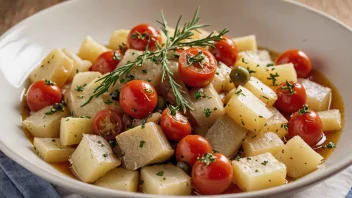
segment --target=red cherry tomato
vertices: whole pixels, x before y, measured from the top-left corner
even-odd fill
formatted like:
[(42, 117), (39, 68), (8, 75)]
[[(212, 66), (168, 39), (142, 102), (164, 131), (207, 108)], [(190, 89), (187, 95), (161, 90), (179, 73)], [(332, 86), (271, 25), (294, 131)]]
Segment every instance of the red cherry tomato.
[(129, 115), (134, 118), (143, 118), (145, 117), (154, 110), (157, 104), (158, 98), (157, 92), (151, 84), (145, 81), (141, 80), (132, 80), (123, 86), (120, 93), (120, 104), (125, 113)]
[(114, 51), (109, 51), (102, 53), (92, 65), (90, 69), (91, 71), (95, 71), (99, 72), (103, 74), (109, 73), (115, 70), (118, 64), (119, 64), (123, 57), (123, 54), (118, 50)]
[(277, 66), (278, 65), (287, 63), (291, 63), (293, 64), (299, 78), (307, 78), (311, 72), (312, 68), (312, 64), (311, 61), (307, 55), (303, 52), (299, 50), (288, 50), (283, 53), (277, 58), (275, 62)]
[(97, 113), (93, 120), (93, 132), (97, 135), (101, 135), (104, 139), (109, 140), (114, 140), (116, 136), (122, 132), (123, 128), (122, 117), (117, 111), (110, 109), (104, 109), (106, 110), (102, 110)]
[(287, 138), (289, 139), (297, 135), (301, 137), (305, 142), (311, 146), (314, 146), (321, 138), (323, 134), (322, 126), (322, 122), (319, 116), (316, 112), (309, 110), (307, 106), (304, 107), (304, 108), (293, 114), (288, 123), (288, 133)]
[(178, 143), (176, 150), (176, 155), (177, 161), (182, 161), (187, 163), (192, 166), (197, 160), (197, 158), (202, 156), (207, 153), (211, 153), (212, 149), (209, 142), (204, 138), (202, 136), (196, 135), (189, 135), (185, 137)]
[(217, 62), (213, 55), (207, 50), (203, 48), (190, 48), (185, 50), (180, 54), (178, 70), (183, 81), (190, 86), (195, 87), (203, 87), (211, 82), (216, 72)]
[(164, 133), (169, 140), (179, 141), (186, 136), (191, 134), (191, 126), (189, 122), (186, 117), (182, 114), (174, 107), (170, 106), (170, 107), (165, 109), (162, 114), (160, 125)]
[(215, 44), (215, 48), (210, 48), (210, 52), (214, 55), (217, 61), (220, 61), (230, 67), (234, 67), (238, 54), (238, 48), (234, 41), (225, 36), (222, 36), (222, 40), (217, 41)]
[(53, 82), (49, 80), (39, 80), (31, 85), (27, 93), (27, 102), (28, 106), (31, 110), (32, 111), (38, 111), (43, 108), (50, 105), (53, 105), (62, 101), (62, 94), (60, 88)]
[(276, 107), (280, 110), (287, 113), (293, 113), (297, 111), (301, 108), (303, 107), (307, 100), (307, 97), (305, 89), (301, 83), (292, 81), (288, 82), (288, 81), (279, 85), (279, 87), (276, 91), (278, 98), (275, 104)]
[[(192, 183), (197, 192), (203, 195), (210, 195), (219, 194), (223, 193), (226, 189), (228, 189), (232, 182), (233, 178), (233, 171), (231, 163), (224, 155), (219, 153), (211, 154), (207, 153), (195, 163), (192, 169)], [(204, 162), (210, 162), (208, 165)]]
[(143, 51), (145, 50), (149, 39), (149, 45), (148, 49), (153, 52), (156, 48), (156, 43), (157, 41), (160, 45), (162, 41), (161, 36), (158, 30), (151, 26), (147, 24), (140, 24), (136, 26), (130, 31), (130, 32), (128, 36), (128, 44), (130, 48), (138, 50)]

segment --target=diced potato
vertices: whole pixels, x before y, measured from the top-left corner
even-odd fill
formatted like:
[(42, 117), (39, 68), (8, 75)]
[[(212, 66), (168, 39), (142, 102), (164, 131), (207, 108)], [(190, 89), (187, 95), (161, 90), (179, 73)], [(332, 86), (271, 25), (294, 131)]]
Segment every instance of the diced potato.
[(136, 127), (137, 126), (142, 125), (143, 122), (147, 123), (150, 122), (154, 122), (155, 124), (159, 124), (160, 120), (161, 120), (162, 114), (158, 112), (154, 112), (156, 113), (152, 113), (145, 121), (145, 117), (144, 119), (133, 119), (132, 122), (132, 127)]
[[(194, 110), (190, 112), (195, 119), (199, 126), (200, 125), (210, 125), (214, 123), (220, 116), (224, 115), (224, 109), (223, 104), (218, 94), (211, 84), (206, 87), (198, 89), (199, 88), (195, 88), (190, 91), (191, 99), (193, 103), (193, 106)], [(206, 98), (202, 97), (196, 97), (197, 94), (204, 94)]]
[(277, 159), (285, 164), (287, 168), (287, 175), (293, 178), (298, 178), (303, 176), (317, 169), (317, 167), (322, 163), (323, 157), (312, 149), (301, 137), (295, 136), (286, 143), (282, 150), (275, 155)]
[(273, 63), (273, 62), (270, 55), (269, 51), (265, 50), (259, 50), (257, 53), (262, 64), (266, 66), (274, 64)]
[(88, 71), (90, 67), (93, 64), (89, 61), (85, 60), (83, 60), (75, 54), (70, 51), (69, 50), (65, 48), (63, 51), (66, 55), (68, 57), (73, 61), (73, 68), (67, 81), (70, 82), (72, 82), (75, 75), (80, 72), (84, 72)]
[(275, 92), (269, 87), (256, 78), (252, 76), (250, 79), (244, 86), (246, 88), (250, 91), (258, 98), (269, 107), (270, 107), (276, 102), (277, 98), (277, 96)]
[(104, 46), (96, 42), (92, 37), (88, 36), (86, 36), (79, 50), (78, 55), (81, 59), (91, 61), (89, 62), (94, 63), (98, 57), (98, 56), (104, 52), (108, 51), (108, 49)]
[(262, 82), (268, 86), (269, 86), (275, 91), (281, 83), (288, 81), (297, 81), (297, 76), (296, 72), (292, 63), (288, 63), (288, 64), (279, 65), (270, 67), (267, 67), (266, 71), (264, 74), (264, 78), (261, 79)]
[(33, 144), (35, 152), (48, 163), (58, 163), (67, 162), (69, 156), (73, 153), (75, 149), (70, 147), (61, 145), (60, 143), (60, 139), (58, 138), (39, 138), (35, 137), (34, 140)]
[(240, 85), (235, 93), (225, 107), (225, 113), (235, 121), (239, 125), (251, 131), (258, 133), (264, 126), (267, 121), (273, 114), (266, 108), (264, 103), (248, 90)]
[(273, 116), (269, 118), (264, 127), (262, 128), (261, 133), (262, 134), (268, 132), (273, 132), (277, 134), (281, 139), (286, 136), (288, 132), (285, 127), (285, 124), (286, 126), (288, 122), (286, 118), (274, 107), (270, 107), (269, 110), (272, 112)]
[(257, 43), (255, 35), (248, 35), (243, 37), (233, 38), (233, 40), (236, 44), (238, 46), (238, 50), (241, 51), (257, 51)]
[(32, 83), (42, 79), (46, 79), (51, 80), (56, 83), (59, 87), (63, 87), (67, 80), (68, 80), (71, 73), (74, 67), (74, 63), (62, 50), (58, 49), (54, 49), (54, 50), (50, 52), (37, 68), (32, 71), (30, 75), (30, 79)]
[(143, 192), (148, 194), (171, 195), (190, 195), (192, 190), (191, 187), (191, 178), (183, 171), (179, 168), (170, 164), (163, 165), (157, 165), (145, 167), (142, 168), (141, 171), (142, 189)]
[(61, 118), (66, 117), (70, 114), (66, 107), (65, 109), (64, 107), (64, 111), (58, 111), (49, 115), (45, 114), (50, 111), (53, 107), (54, 106), (48, 106), (34, 113), (25, 119), (22, 123), (24, 127), (28, 129), (34, 137), (51, 138), (55, 138), (59, 137), (60, 131), (60, 124)]
[(245, 68), (249, 71), (251, 76), (253, 76), (262, 81), (264, 80), (265, 76), (265, 70), (266, 66), (262, 64), (262, 62), (260, 59), (260, 58), (256, 52), (245, 51), (239, 55), (235, 64), (235, 67), (240, 66), (244, 67)]
[(139, 172), (136, 170), (128, 170), (124, 168), (116, 168), (105, 175), (99, 179), (94, 183), (95, 185), (107, 188), (124, 191), (133, 192), (137, 192), (139, 183)]
[(92, 183), (101, 177), (121, 164), (120, 160), (115, 156), (109, 144), (105, 139), (100, 136), (88, 134), (83, 134), (83, 138), (73, 154), (70, 156), (69, 161), (71, 165), (71, 169), (74, 174), (81, 180), (87, 183)]
[(275, 159), (271, 153), (266, 153), (260, 155), (244, 158), (237, 160), (232, 161), (232, 165), (234, 170), (234, 180), (237, 185), (244, 191), (252, 191), (264, 189), (285, 184), (286, 182), (286, 166), (282, 163)]
[(337, 130), (341, 129), (341, 115), (339, 110), (337, 109), (332, 109), (330, 110), (318, 112), (318, 114), (322, 122), (323, 131), (330, 131)]
[(225, 80), (223, 82), (222, 91), (228, 92), (229, 91), (235, 88), (235, 86), (232, 82), (230, 78), (231, 68), (225, 65), (224, 63), (220, 62), (219, 63), (218, 68), (218, 72), (223, 75), (223, 76)]
[(307, 103), (310, 109), (314, 111), (324, 111), (329, 109), (330, 108), (331, 98), (332, 96), (331, 89), (327, 87), (324, 87), (318, 84), (307, 79), (299, 79), (306, 91), (307, 97)]
[(102, 76), (102, 74), (98, 72), (94, 72), (88, 71), (86, 72), (82, 72), (75, 75), (71, 85), (71, 91), (76, 91), (77, 93), (77, 87), (80, 86), (84, 87), (95, 79), (96, 79)]
[(218, 68), (216, 74), (211, 82), (211, 83), (216, 91), (218, 93), (219, 93), (223, 90), (225, 81), (225, 78), (222, 73), (219, 72), (219, 70)]
[(152, 122), (144, 124), (144, 127), (140, 126), (134, 128), (120, 134), (116, 138), (117, 142), (121, 150), (124, 154), (122, 158), (123, 164), (127, 169), (131, 170), (135, 170), (144, 166), (155, 163), (163, 162), (167, 160), (172, 156), (174, 152), (169, 143), (162, 130), (160, 126)]
[(210, 125), (204, 125), (200, 126), (197, 126), (194, 130), (194, 134), (199, 135), (203, 137), (205, 137), (206, 134), (211, 126), (212, 125), (208, 126)]
[(88, 117), (67, 117), (61, 119), (60, 132), (60, 140), (62, 145), (71, 145), (78, 144), (81, 140), (83, 136), (83, 133), (88, 134), (92, 133), (92, 118)]
[(245, 156), (255, 156), (261, 154), (267, 153), (268, 152), (274, 155), (278, 152), (280, 152), (284, 145), (283, 141), (282, 141), (278, 135), (272, 132), (268, 132), (262, 135), (257, 135), (254, 133), (249, 133), (246, 137), (244, 141), (242, 142), (242, 146), (244, 150)]
[(119, 46), (124, 44), (127, 45), (127, 41), (128, 35), (130, 31), (130, 30), (125, 29), (121, 29), (113, 32), (110, 38), (109, 45), (108, 43), (108, 48), (116, 50), (117, 49), (119, 49)]
[(237, 91), (237, 89), (235, 88), (233, 89), (226, 94), (225, 96), (222, 100), (224, 104), (227, 104), (232, 97)]
[(246, 129), (241, 127), (237, 124), (231, 118), (226, 115), (224, 115), (217, 119), (217, 120), (209, 129), (205, 136), (205, 137), (209, 142), (214, 150), (223, 154), (228, 157), (229, 157), (235, 154), (241, 145), (242, 142), (246, 135), (247, 131)]

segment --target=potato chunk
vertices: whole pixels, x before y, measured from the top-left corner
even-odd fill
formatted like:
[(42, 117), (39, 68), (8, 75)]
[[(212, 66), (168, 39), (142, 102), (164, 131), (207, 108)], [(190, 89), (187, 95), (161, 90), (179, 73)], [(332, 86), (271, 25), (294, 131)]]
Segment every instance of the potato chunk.
[(240, 66), (244, 67), (245, 68), (249, 71), (251, 76), (253, 76), (262, 81), (264, 80), (265, 76), (265, 71), (266, 67), (263, 63), (262, 65), (262, 61), (256, 52), (246, 51), (239, 55), (235, 64), (235, 67)]
[(307, 174), (317, 169), (317, 167), (322, 163), (323, 157), (312, 149), (308, 144), (306, 144), (302, 138), (298, 136), (295, 136), (286, 143), (282, 150), (274, 155), (277, 159), (285, 164), (287, 168), (287, 175), (293, 178), (298, 178)]
[(217, 120), (209, 129), (205, 136), (205, 137), (209, 142), (214, 150), (223, 154), (228, 157), (231, 156), (236, 153), (246, 135), (247, 131), (246, 129), (239, 126), (236, 122), (226, 115), (224, 115), (217, 119)]
[(142, 187), (142, 191), (149, 194), (170, 195), (191, 195), (191, 178), (183, 171), (177, 167), (170, 164), (164, 165), (157, 165), (145, 167), (141, 168), (141, 179), (143, 182)]
[(299, 79), (306, 91), (307, 97), (307, 103), (310, 109), (314, 111), (324, 111), (329, 109), (330, 107), (332, 93), (331, 95), (331, 89), (327, 87), (324, 87), (318, 84), (307, 79)]
[(286, 82), (286, 80), (291, 81), (297, 81), (297, 76), (296, 72), (292, 63), (287, 63), (289, 64), (284, 64), (275, 66), (267, 67), (266, 71), (264, 74), (264, 78), (261, 79), (263, 83), (270, 87), (275, 91), (281, 83)]
[(71, 73), (74, 67), (74, 63), (73, 62), (62, 50), (58, 49), (54, 49), (54, 50), (50, 52), (37, 68), (33, 70), (31, 74), (30, 75), (30, 79), (32, 83), (42, 79), (46, 79), (51, 80), (56, 83), (59, 87), (63, 87), (67, 80), (68, 80)]
[(83, 136), (83, 134), (88, 134), (92, 133), (92, 118), (88, 117), (67, 117), (61, 119), (60, 132), (60, 140), (62, 145), (71, 145), (78, 144), (81, 140)]
[(126, 46), (127, 42), (128, 35), (130, 31), (130, 30), (125, 29), (121, 29), (113, 32), (111, 36), (109, 41), (108, 48), (116, 50), (117, 49), (119, 49), (119, 46), (125, 44)]
[(282, 141), (278, 135), (272, 132), (268, 132), (262, 135), (257, 135), (254, 133), (249, 133), (246, 137), (244, 141), (242, 142), (242, 146), (244, 150), (245, 154), (245, 156), (254, 156), (268, 152), (274, 155), (282, 149), (284, 145), (283, 141)]
[(237, 185), (244, 191), (252, 191), (264, 189), (285, 184), (286, 182), (286, 166), (282, 163), (275, 159), (271, 153), (266, 153), (260, 155), (244, 158), (237, 160), (232, 161), (232, 165), (234, 170), (234, 180)]
[(238, 46), (238, 50), (241, 52), (242, 51), (257, 51), (257, 43), (255, 35), (248, 35), (243, 37), (233, 38), (233, 40), (236, 44)]
[(323, 131), (330, 131), (337, 130), (341, 129), (341, 115), (339, 110), (337, 109), (332, 109), (330, 110), (318, 112), (318, 114), (322, 122)]
[(101, 177), (121, 164), (120, 160), (115, 156), (109, 144), (105, 139), (100, 136), (88, 134), (83, 134), (83, 138), (73, 154), (69, 158), (70, 163), (72, 172), (81, 180), (87, 183), (92, 183)]
[(211, 84), (206, 87), (198, 89), (199, 88), (195, 88), (190, 91), (191, 101), (192, 99), (194, 111), (190, 112), (195, 119), (199, 126), (200, 125), (210, 125), (214, 123), (220, 116), (224, 115), (224, 109), (223, 104), (218, 94), (215, 89), (214, 89), (212, 84)]
[(219, 62), (218, 66), (218, 70), (217, 70), (220, 75), (221, 73), (224, 78), (224, 80), (222, 84), (222, 89), (220, 90), (227, 92), (235, 88), (235, 86), (232, 82), (230, 78), (231, 68), (224, 64), (225, 63)]
[(124, 168), (116, 168), (105, 175), (99, 179), (94, 183), (95, 185), (103, 187), (117, 190), (133, 192), (137, 192), (139, 183), (139, 172), (136, 170), (128, 170)]
[(74, 76), (80, 72), (84, 72), (88, 71), (90, 67), (93, 64), (89, 61), (85, 60), (83, 60), (75, 54), (70, 51), (69, 50), (65, 48), (63, 51), (66, 55), (68, 57), (73, 61), (73, 68), (71, 72), (67, 81), (71, 83), (74, 77)]
[(117, 142), (121, 150), (124, 154), (122, 158), (123, 164), (127, 169), (131, 170), (135, 170), (144, 166), (155, 163), (163, 162), (167, 160), (172, 156), (174, 152), (164, 134), (160, 126), (152, 122), (148, 122), (144, 126), (138, 126), (134, 128), (120, 134), (116, 138)]
[(78, 55), (81, 59), (91, 61), (89, 62), (94, 63), (98, 57), (98, 56), (104, 52), (108, 51), (108, 49), (104, 46), (98, 43), (91, 37), (90, 36), (86, 36), (79, 50)]
[(262, 134), (266, 132), (273, 132), (277, 134), (281, 139), (286, 136), (288, 132), (286, 126), (288, 122), (286, 118), (274, 107), (267, 108), (272, 112), (273, 116), (269, 118), (265, 125), (264, 126), (261, 131), (261, 135)]
[(264, 103), (260, 100), (253, 94), (245, 88), (241, 86), (239, 86), (236, 93), (232, 97), (225, 107), (225, 113), (235, 121), (239, 125), (251, 131), (258, 133), (264, 126), (267, 121), (273, 114), (266, 108)]
[(267, 86), (255, 77), (251, 77), (250, 80), (243, 86), (246, 88), (250, 91), (258, 98), (269, 107), (270, 107), (275, 103), (277, 99), (277, 95), (276, 94), (271, 88)]
[(59, 137), (60, 131), (60, 126), (61, 118), (65, 117), (69, 115), (69, 111), (65, 107), (63, 111), (58, 110), (57, 112), (53, 113), (50, 115), (46, 115), (46, 113), (50, 111), (53, 107), (54, 106), (48, 106), (34, 113), (25, 119), (22, 123), (24, 127), (28, 129), (34, 137), (50, 138), (54, 138)]
[(73, 153), (75, 149), (70, 147), (61, 145), (60, 143), (60, 139), (58, 138), (39, 138), (35, 137), (33, 143), (35, 152), (48, 163), (56, 163), (67, 162), (69, 156)]

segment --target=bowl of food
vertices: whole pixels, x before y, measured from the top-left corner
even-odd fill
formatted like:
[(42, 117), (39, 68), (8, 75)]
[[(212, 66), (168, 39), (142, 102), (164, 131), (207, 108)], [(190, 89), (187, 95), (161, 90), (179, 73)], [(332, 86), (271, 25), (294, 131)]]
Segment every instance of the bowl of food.
[(105, 197), (155, 197), (200, 195), (206, 197), (280, 197), (292, 195), (328, 178), (349, 166), (352, 160), (349, 128), (351, 127), (349, 115), (352, 108), (346, 101), (352, 100), (352, 96), (346, 83), (350, 72), (352, 31), (341, 23), (321, 13), (291, 1), (210, 1), (112, 1), (77, 0), (66, 2), (43, 11), (25, 20), (9, 30), (0, 38), (0, 86), (4, 94), (0, 99), (1, 114), (0, 150), (27, 169), (52, 183), (83, 195)]

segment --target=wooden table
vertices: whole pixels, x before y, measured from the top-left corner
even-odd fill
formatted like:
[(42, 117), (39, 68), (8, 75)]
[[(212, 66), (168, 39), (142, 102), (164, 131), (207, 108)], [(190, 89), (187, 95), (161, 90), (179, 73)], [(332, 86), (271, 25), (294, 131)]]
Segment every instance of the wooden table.
[[(8, 29), (20, 21), (37, 12), (41, 10), (66, 0), (0, 0), (0, 35)], [(348, 25), (352, 26), (352, 0), (296, 0), (315, 8), (316, 8), (325, 12), (339, 19)]]

